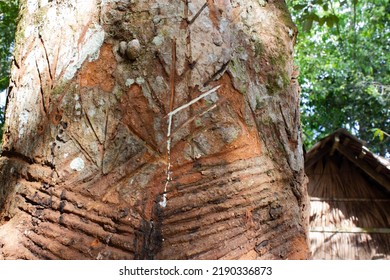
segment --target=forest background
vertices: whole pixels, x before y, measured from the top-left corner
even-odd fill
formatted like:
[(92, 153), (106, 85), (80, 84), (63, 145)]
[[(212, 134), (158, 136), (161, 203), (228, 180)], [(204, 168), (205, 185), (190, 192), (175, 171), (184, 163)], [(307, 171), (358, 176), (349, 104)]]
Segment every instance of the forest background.
[[(390, 159), (390, 4), (388, 0), (361, 1), (357, 0), (288, 0), (288, 4), (294, 21), (299, 31), (295, 51), (295, 62), (300, 73), (298, 78), (301, 86), (301, 119), (305, 148), (307, 150), (320, 139), (326, 136), (339, 128), (344, 128), (366, 143), (370, 150)], [(0, 0), (0, 133), (1, 141), (3, 130), (6, 91), (9, 85), (9, 77), (13, 46), (18, 16), (18, 0)]]

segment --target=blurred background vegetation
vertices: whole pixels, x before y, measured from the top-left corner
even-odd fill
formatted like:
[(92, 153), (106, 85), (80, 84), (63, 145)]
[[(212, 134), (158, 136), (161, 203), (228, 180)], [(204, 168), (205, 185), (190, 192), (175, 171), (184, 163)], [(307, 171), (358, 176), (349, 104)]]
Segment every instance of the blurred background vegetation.
[[(5, 96), (4, 92), (7, 88), (9, 84), (9, 80), (11, 55), (13, 49), (18, 11), (18, 0), (0, 0), (0, 93)], [(2, 137), (3, 132), (4, 114), (4, 104), (0, 104), (0, 144)]]
[[(314, 143), (341, 127), (345, 128), (358, 138), (366, 142), (368, 147), (373, 151), (383, 156), (390, 157), (390, 139), (389, 135), (390, 127), (390, 1), (386, 0), (365, 1), (361, 0), (286, 0), (299, 31), (296, 49), (296, 62), (300, 71), (302, 124), (306, 149), (310, 149)], [(9, 75), (18, 9), (18, 0), (0, 0), (0, 93), (7, 89), (9, 82)], [(0, 128), (4, 121), (4, 107), (0, 104)]]
[(388, 134), (390, 130), (390, 1), (386, 0), (365, 1), (361, 0), (333, 0), (329, 1), (317, 0), (293, 0), (287, 2), (299, 32), (296, 48), (296, 63), (300, 68), (301, 101), (302, 123), (306, 148), (308, 149), (316, 142), (341, 127), (346, 129), (363, 141), (372, 151), (390, 158), (390, 138)]

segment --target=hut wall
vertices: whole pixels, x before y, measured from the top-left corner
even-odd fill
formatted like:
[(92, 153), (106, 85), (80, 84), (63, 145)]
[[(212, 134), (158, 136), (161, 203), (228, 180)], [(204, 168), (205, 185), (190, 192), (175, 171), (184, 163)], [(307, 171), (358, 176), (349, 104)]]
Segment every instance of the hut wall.
[(309, 178), (308, 192), (311, 199), (310, 230), (310, 240), (313, 259), (390, 259), (390, 193), (373, 181), (361, 170), (342, 156), (336, 151), (332, 156), (326, 155), (309, 168), (306, 172)]

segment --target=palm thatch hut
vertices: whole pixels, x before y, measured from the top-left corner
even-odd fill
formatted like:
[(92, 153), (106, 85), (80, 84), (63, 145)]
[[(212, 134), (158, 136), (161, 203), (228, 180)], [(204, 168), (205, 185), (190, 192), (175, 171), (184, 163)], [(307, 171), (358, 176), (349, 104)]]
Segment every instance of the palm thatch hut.
[(390, 165), (389, 161), (372, 153), (356, 138), (343, 129), (340, 129), (319, 142), (306, 154), (305, 161), (306, 174), (309, 178), (308, 190), (311, 202), (310, 227), (310, 240), (313, 259), (390, 259)]

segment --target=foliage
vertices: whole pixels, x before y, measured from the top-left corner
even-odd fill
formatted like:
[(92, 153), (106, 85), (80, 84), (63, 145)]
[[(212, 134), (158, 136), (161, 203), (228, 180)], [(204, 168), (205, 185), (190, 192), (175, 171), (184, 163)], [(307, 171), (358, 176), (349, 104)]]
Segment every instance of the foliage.
[[(18, 0), (0, 0), (0, 92), (4, 91), (8, 86), (9, 82), (10, 66), (10, 60), (15, 33), (16, 26), (16, 22), (18, 11)], [(2, 136), (2, 129), (4, 121), (4, 109), (0, 104), (0, 143)]]
[(18, 0), (0, 0), (0, 63), (0, 91), (4, 90), (8, 86), (9, 78), (10, 60), (13, 42), (14, 42), (14, 38), (16, 26), (16, 20), (18, 12)]
[(368, 144), (373, 151), (389, 157), (390, 151), (388, 133), (390, 129), (390, 3), (386, 0), (363, 1), (351, 0), (345, 1), (337, 0), (333, 1), (313, 0), (293, 0), (288, 2), (299, 31), (296, 60), (300, 69), (302, 123), (304, 128), (305, 144), (309, 147), (320, 139), (341, 127), (345, 128)]

